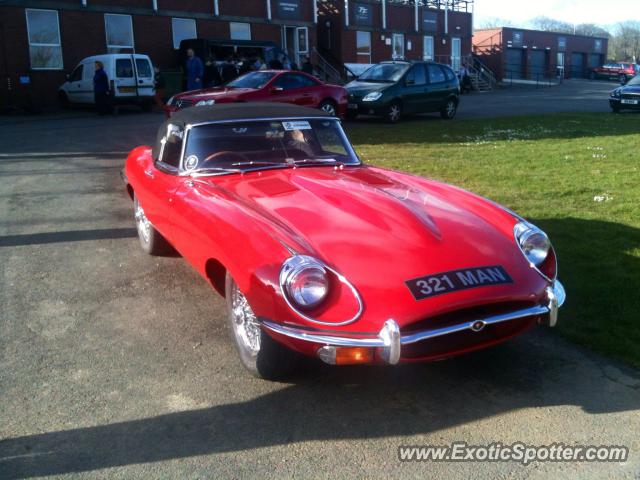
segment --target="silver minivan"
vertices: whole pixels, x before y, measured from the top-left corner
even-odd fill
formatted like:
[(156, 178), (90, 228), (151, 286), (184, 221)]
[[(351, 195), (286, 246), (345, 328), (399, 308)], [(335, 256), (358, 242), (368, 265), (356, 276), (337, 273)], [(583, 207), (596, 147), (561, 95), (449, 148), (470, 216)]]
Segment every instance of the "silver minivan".
[(87, 57), (81, 61), (58, 89), (58, 97), (63, 107), (72, 104), (94, 104), (93, 78), (95, 73), (95, 61), (102, 62), (110, 83), (111, 97), (112, 101), (115, 105), (136, 104), (146, 109), (150, 109), (155, 95), (153, 66), (149, 57), (143, 54), (106, 54)]

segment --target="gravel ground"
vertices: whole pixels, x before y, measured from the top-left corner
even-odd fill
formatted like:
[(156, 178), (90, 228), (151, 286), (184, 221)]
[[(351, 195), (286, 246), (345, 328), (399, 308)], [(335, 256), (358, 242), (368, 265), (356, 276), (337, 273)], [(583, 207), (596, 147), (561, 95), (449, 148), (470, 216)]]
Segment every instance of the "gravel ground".
[[(138, 246), (130, 202), (118, 176), (127, 149), (152, 140), (161, 115), (129, 113), (113, 118), (97, 118), (83, 112), (53, 116), (0, 120), (0, 479), (37, 476), (115, 478), (368, 477), (457, 478), (637, 478), (640, 474), (640, 373), (580, 349), (541, 329), (492, 349), (444, 362), (388, 368), (314, 368), (289, 383), (269, 383), (246, 375), (236, 357), (225, 321), (223, 302), (180, 257), (156, 258), (144, 255)], [(398, 445), (448, 444), (456, 440), (476, 444), (524, 442), (528, 444), (612, 444), (630, 447), (630, 459), (624, 463), (536, 463), (526, 466), (511, 462), (457, 463), (399, 463)]]

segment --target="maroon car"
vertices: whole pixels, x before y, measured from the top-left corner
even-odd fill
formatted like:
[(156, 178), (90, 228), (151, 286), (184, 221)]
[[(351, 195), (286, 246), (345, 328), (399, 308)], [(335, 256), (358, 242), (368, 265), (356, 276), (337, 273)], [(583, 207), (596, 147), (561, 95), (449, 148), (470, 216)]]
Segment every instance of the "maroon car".
[(262, 70), (245, 74), (233, 80), (222, 86), (190, 91), (178, 94), (171, 98), (167, 103), (165, 110), (167, 117), (184, 108), (196, 106), (205, 106), (223, 103), (246, 102), (275, 102), (286, 103), (320, 109), (333, 116), (343, 117), (347, 109), (347, 91), (341, 86), (326, 84), (314, 77), (305, 73), (297, 71), (269, 70)]
[(621, 62), (623, 63), (609, 63), (593, 69), (591, 75), (591, 79), (600, 78), (618, 80), (622, 83), (626, 83), (630, 79), (636, 74), (637, 67), (632, 63)]

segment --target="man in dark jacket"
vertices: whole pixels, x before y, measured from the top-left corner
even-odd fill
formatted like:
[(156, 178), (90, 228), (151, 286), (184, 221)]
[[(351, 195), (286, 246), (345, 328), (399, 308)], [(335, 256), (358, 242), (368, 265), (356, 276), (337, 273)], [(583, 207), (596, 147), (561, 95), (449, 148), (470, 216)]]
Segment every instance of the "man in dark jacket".
[(301, 70), (305, 73), (310, 74), (308, 75), (313, 75), (313, 66), (308, 56), (304, 56), (302, 61)]
[(94, 96), (97, 112), (100, 115), (104, 115), (110, 113), (109, 78), (104, 70), (104, 66), (102, 62), (96, 60), (95, 65), (95, 72), (93, 80), (94, 88)]
[(189, 48), (187, 51), (186, 72), (187, 76), (187, 90), (194, 90), (203, 88), (203, 82), (204, 68), (202, 60), (196, 56), (193, 49)]

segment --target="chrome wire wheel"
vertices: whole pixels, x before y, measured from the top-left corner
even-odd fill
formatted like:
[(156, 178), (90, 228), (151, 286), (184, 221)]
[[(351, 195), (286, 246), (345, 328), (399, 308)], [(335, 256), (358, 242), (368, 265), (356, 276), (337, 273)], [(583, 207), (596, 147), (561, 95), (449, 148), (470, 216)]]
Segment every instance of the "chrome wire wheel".
[(142, 239), (147, 243), (149, 243), (151, 235), (151, 224), (147, 218), (144, 211), (140, 205), (139, 201), (136, 198), (135, 204), (134, 213), (138, 232)]
[(336, 110), (333, 104), (329, 102), (324, 102), (320, 107), (321, 110), (328, 114), (332, 116), (336, 116)]
[(256, 317), (246, 298), (242, 293), (234, 282), (231, 289), (230, 296), (231, 294), (230, 314), (232, 318), (232, 327), (239, 346), (249, 355), (255, 356), (259, 353), (261, 345), (261, 329)]

